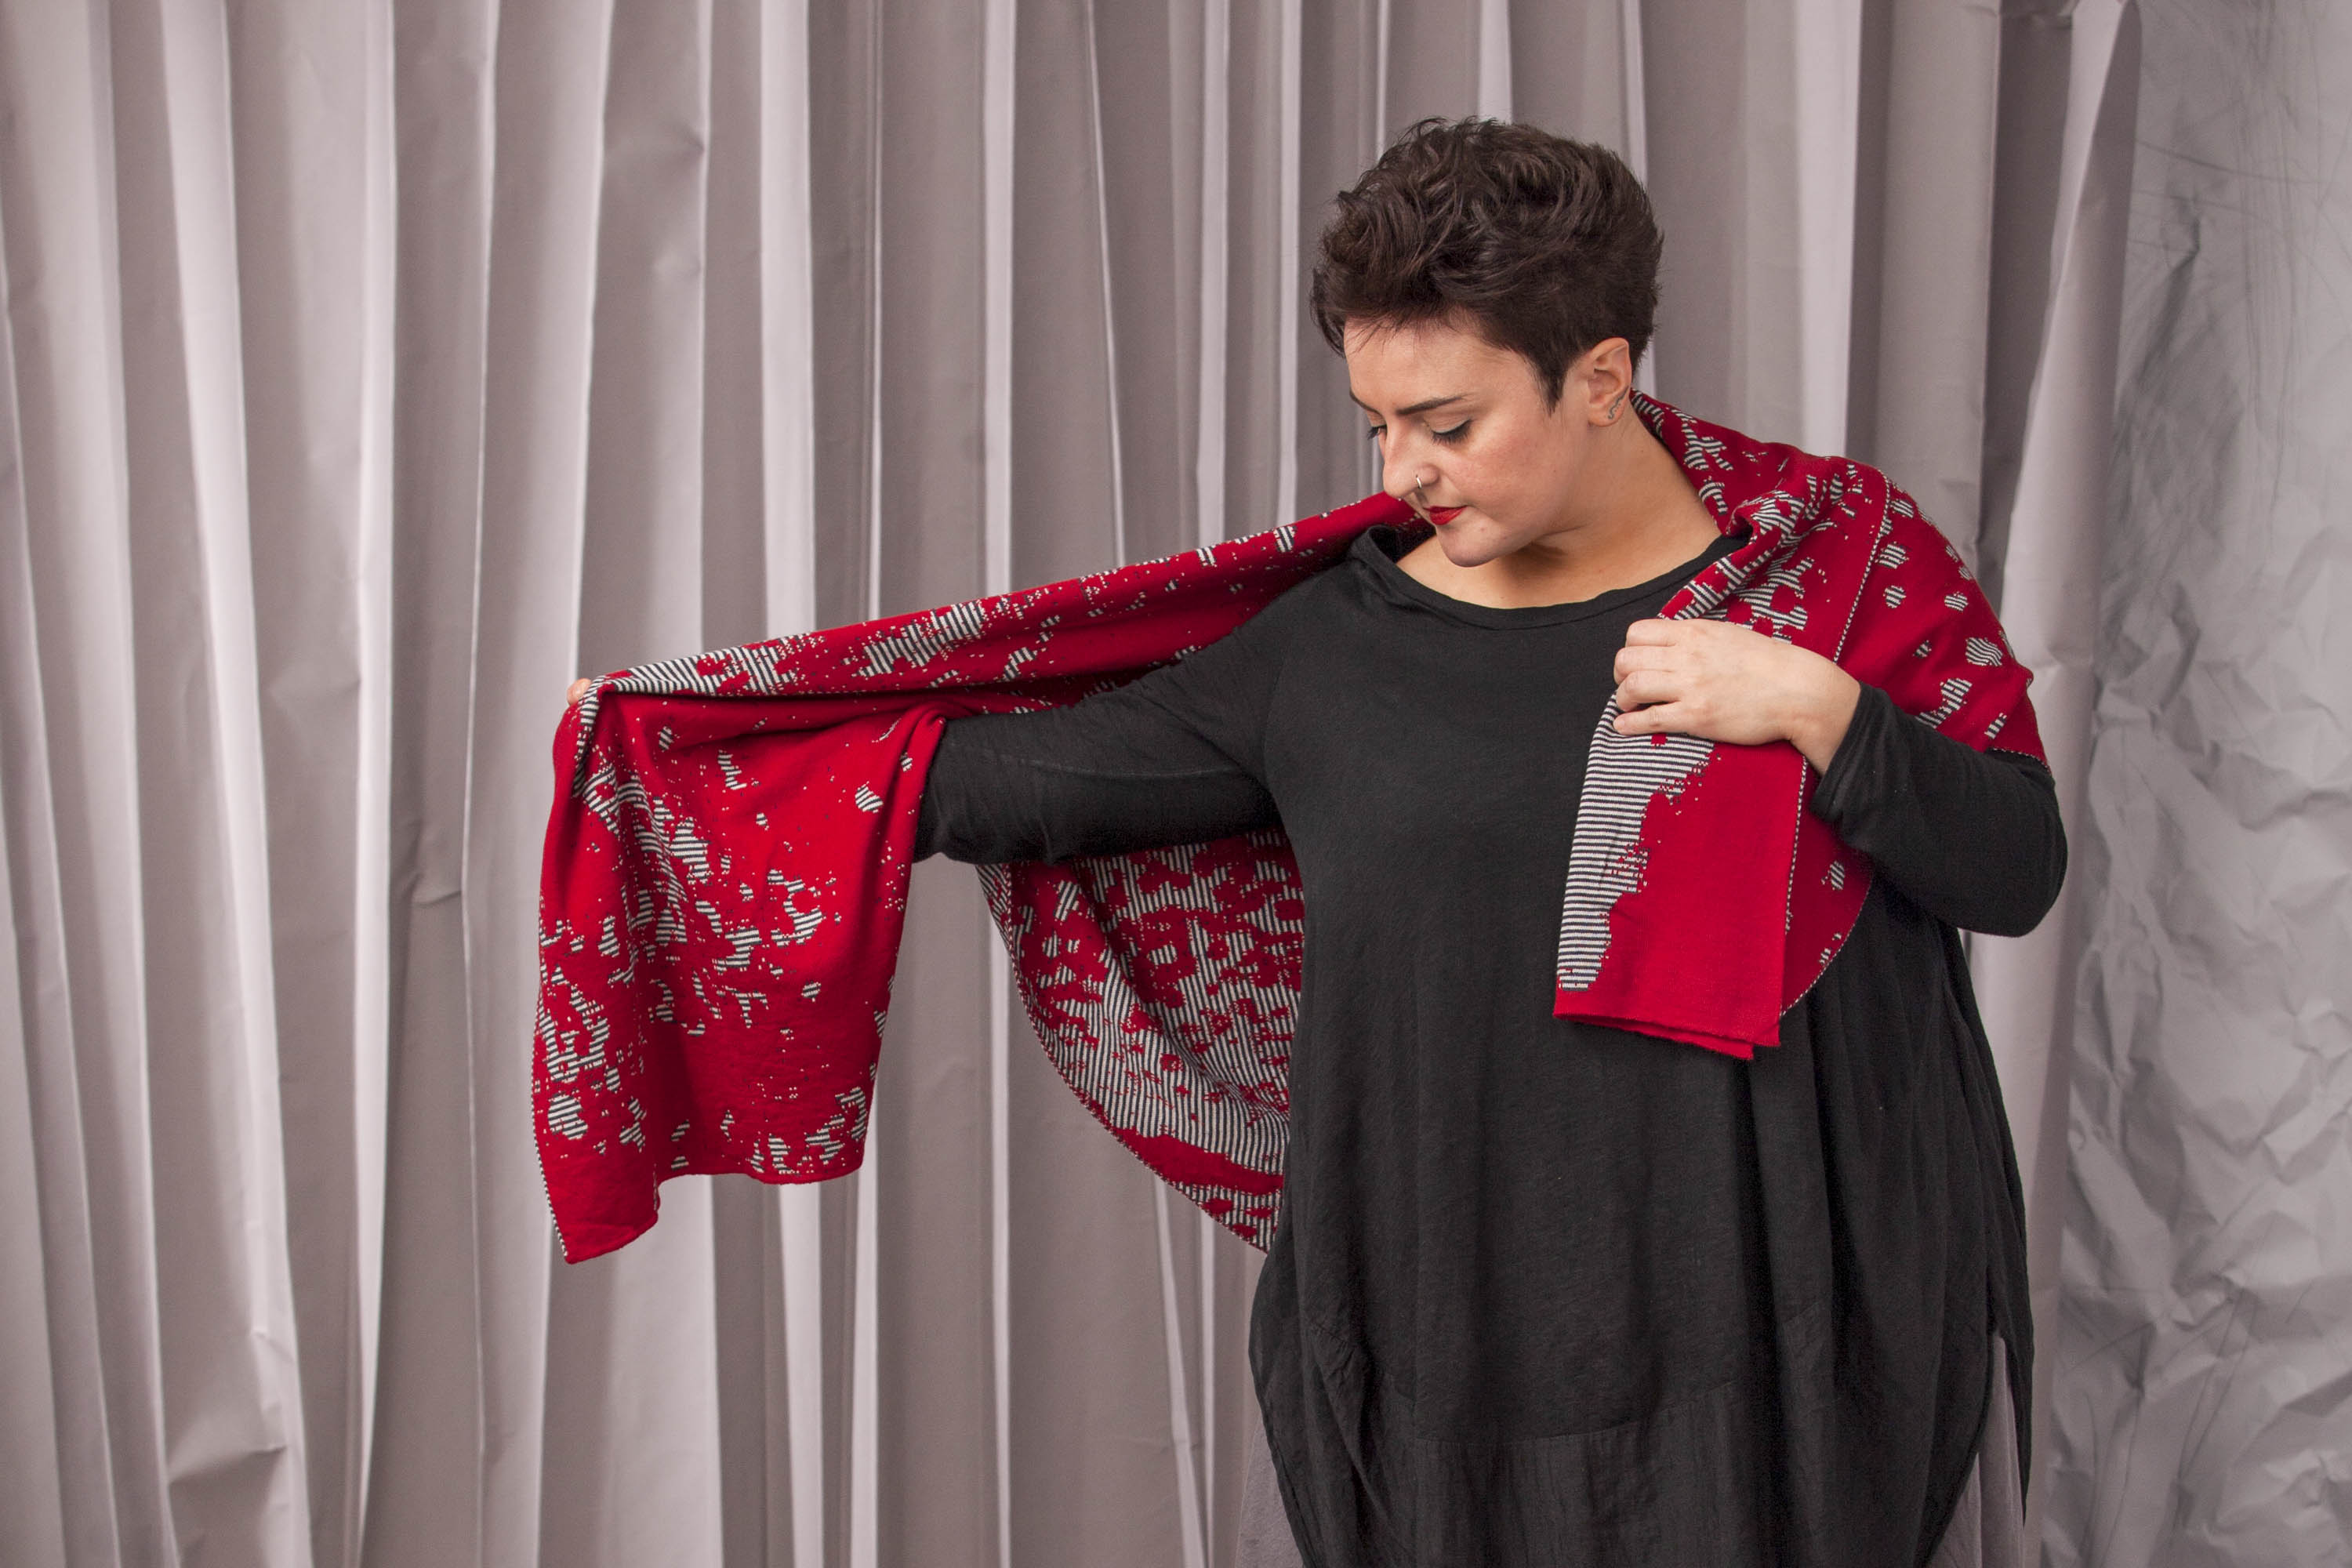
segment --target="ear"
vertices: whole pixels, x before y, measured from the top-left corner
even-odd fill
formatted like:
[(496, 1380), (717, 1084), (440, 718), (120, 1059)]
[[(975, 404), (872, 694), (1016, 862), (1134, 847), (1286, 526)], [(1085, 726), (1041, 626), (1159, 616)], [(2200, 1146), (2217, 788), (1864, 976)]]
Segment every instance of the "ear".
[(1622, 419), (1634, 383), (1629, 342), (1622, 337), (1610, 337), (1593, 345), (1570, 365), (1563, 387), (1562, 402), (1574, 402), (1576, 412), (1591, 424), (1605, 426)]

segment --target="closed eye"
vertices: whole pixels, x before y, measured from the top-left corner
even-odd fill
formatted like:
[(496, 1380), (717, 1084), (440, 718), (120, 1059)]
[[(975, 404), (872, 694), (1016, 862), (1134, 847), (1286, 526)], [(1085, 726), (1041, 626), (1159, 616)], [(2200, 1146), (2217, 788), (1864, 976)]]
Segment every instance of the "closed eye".
[(1460, 424), (1446, 430), (1432, 430), (1432, 437), (1440, 442), (1450, 444), (1457, 443), (1465, 438), (1471, 422), (1466, 419)]

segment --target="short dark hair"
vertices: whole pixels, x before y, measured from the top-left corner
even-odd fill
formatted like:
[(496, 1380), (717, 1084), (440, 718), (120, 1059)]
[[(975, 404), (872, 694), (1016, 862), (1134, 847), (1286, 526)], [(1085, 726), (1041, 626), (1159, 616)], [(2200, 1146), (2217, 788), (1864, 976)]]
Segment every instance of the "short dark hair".
[(1528, 359), (1553, 402), (1559, 400), (1569, 364), (1598, 342), (1622, 335), (1637, 363), (1648, 345), (1655, 317), (1663, 243), (1647, 195), (1622, 160), (1606, 147), (1562, 139), (1531, 126), (1474, 119), (1422, 121), (1407, 130), (1352, 188), (1337, 196), (1337, 213), (1322, 234), (1309, 300), (1324, 337), (1342, 353), (1344, 326), (1352, 320), (1395, 325), (1459, 316), (1490, 342)]

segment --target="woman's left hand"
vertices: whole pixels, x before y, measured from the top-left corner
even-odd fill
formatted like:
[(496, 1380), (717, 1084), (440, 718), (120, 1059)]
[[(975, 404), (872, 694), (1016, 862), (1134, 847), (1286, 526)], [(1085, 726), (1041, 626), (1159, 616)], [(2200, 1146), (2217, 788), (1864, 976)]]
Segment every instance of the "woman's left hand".
[(1622, 734), (1686, 733), (1715, 741), (1747, 745), (1787, 740), (1818, 770), (1825, 772), (1848, 728), (1860, 691), (1860, 683), (1828, 658), (1738, 625), (1717, 621), (1650, 619), (1633, 623), (1614, 664), (1620, 713), (1615, 728)]

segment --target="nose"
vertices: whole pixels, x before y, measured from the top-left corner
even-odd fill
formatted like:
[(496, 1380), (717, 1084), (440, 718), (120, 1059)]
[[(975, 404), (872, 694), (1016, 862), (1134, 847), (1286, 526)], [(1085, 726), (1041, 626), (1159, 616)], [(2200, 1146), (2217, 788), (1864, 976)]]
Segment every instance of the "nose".
[(1426, 464), (1409, 450), (1409, 443), (1391, 433), (1382, 441), (1382, 486), (1384, 492), (1400, 500), (1406, 500), (1416, 489), (1424, 486), (1434, 477)]

